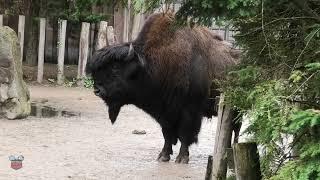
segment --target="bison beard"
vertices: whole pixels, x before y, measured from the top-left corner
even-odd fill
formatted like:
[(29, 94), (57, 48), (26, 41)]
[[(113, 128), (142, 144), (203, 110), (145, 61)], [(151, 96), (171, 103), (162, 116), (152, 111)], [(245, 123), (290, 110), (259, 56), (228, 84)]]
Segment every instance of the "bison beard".
[(86, 68), (87, 74), (91, 74), (94, 81), (95, 94), (104, 100), (109, 108), (109, 118), (114, 124), (122, 106), (128, 104), (133, 104), (140, 108), (149, 114), (161, 125), (163, 135), (165, 142), (162, 150), (158, 157), (158, 161), (169, 161), (172, 153), (172, 145), (176, 145), (178, 138), (181, 143), (181, 148), (176, 160), (177, 163), (188, 163), (189, 159), (189, 147), (192, 143), (197, 142), (197, 137), (200, 130), (202, 117), (205, 116), (212, 116), (212, 98), (210, 98), (210, 87), (215, 79), (219, 80), (223, 78), (227, 69), (235, 64), (236, 60), (232, 56), (230, 47), (226, 46), (220, 38), (203, 27), (179, 27), (174, 24), (174, 16), (170, 14), (156, 14), (149, 17), (136, 40), (128, 43), (107, 47), (97, 51), (88, 63)]

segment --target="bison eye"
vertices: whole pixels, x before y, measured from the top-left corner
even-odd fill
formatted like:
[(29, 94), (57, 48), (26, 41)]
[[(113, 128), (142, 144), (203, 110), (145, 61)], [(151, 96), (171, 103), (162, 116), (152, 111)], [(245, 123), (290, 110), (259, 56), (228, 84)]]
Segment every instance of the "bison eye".
[(95, 80), (94, 85), (98, 86), (102, 86), (102, 83), (100, 81), (96, 81)]

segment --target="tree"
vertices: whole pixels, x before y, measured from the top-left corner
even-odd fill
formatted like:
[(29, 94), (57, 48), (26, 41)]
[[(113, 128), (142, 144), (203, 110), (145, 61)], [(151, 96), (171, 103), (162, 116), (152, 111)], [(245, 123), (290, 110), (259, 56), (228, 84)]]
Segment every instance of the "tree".
[[(223, 21), (229, 24), (239, 32), (235, 37), (238, 45), (243, 49), (242, 62), (229, 73), (228, 80), (220, 83), (230, 104), (238, 108), (250, 117), (250, 127), (246, 130), (253, 134), (255, 139), (265, 150), (261, 164), (264, 178), (279, 179), (320, 179), (320, 173), (320, 40), (320, 2), (316, 0), (308, 0), (304, 1), (296, 0), (281, 0), (277, 1), (267, 0), (256, 1), (252, 0), (185, 0), (177, 14), (177, 18), (184, 24), (189, 21), (200, 24), (211, 25), (214, 21)], [(136, 0), (135, 3), (140, 3), (139, 7), (150, 9), (157, 7), (161, 1), (157, 0), (148, 1)], [(293, 141), (284, 142), (286, 136), (293, 137)]]

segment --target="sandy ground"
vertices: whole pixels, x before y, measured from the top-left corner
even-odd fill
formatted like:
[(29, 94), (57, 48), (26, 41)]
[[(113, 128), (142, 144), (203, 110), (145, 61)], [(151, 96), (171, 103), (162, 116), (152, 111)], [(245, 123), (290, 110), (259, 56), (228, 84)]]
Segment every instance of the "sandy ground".
[[(214, 144), (215, 118), (211, 121), (204, 119), (201, 132), (199, 136), (199, 143), (191, 146), (190, 153), (190, 161), (188, 165), (175, 164), (174, 160), (178, 153), (179, 146), (174, 146), (174, 155), (169, 163), (160, 163), (155, 160), (163, 145), (163, 140), (160, 126), (147, 114), (133, 106), (127, 106), (122, 109), (116, 123), (112, 126), (107, 115), (107, 109), (102, 101), (93, 95), (91, 90), (75, 88), (55, 87), (46, 87), (30, 86), (32, 102), (42, 102), (58, 109), (82, 113), (79, 117), (67, 117), (43, 118), (31, 117), (21, 120), (12, 120), (0, 119), (0, 180), (22, 179), (29, 180), (46, 179), (44, 180), (56, 179), (60, 180), (67, 179), (87, 180), (120, 179), (187, 179), (204, 179), (208, 155), (212, 153)], [(21, 155), (25, 157), (22, 169), (16, 170), (10, 169), (9, 155)], [(147, 134), (141, 135), (131, 134), (133, 130), (145, 130)]]

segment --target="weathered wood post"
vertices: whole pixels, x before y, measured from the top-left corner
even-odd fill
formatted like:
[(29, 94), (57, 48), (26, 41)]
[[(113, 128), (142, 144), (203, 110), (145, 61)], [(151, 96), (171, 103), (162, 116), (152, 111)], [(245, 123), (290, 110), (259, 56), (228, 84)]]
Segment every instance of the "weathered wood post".
[(82, 25), (80, 37), (79, 50), (79, 54), (78, 73), (78, 77), (77, 75), (78, 81), (78, 85), (81, 86), (83, 85), (83, 79), (85, 76), (85, 68), (87, 63), (89, 48), (89, 39), (90, 23), (83, 22)]
[(59, 26), (58, 33), (58, 67), (57, 78), (57, 82), (60, 86), (61, 85), (64, 83), (64, 61), (65, 49), (66, 31), (67, 21), (65, 20), (59, 20), (58, 22)]
[(21, 57), (21, 61), (23, 61), (23, 56), (24, 42), (24, 38), (25, 22), (25, 16), (21, 15), (19, 15), (18, 30), (18, 39), (20, 43), (20, 49)]
[(102, 48), (108, 45), (107, 38), (107, 33), (108, 23), (105, 21), (101, 21), (99, 24), (99, 28), (97, 36), (97, 40), (95, 49), (97, 50)]
[(206, 180), (211, 180), (212, 178), (212, 170), (213, 156), (209, 155), (208, 159), (206, 172), (205, 179)]
[(259, 159), (259, 156), (256, 143), (238, 143), (233, 145), (234, 159), (235, 166), (236, 178), (238, 180), (259, 180), (262, 178), (261, 175)]
[(125, 41), (123, 41), (124, 31), (124, 26), (125, 22), (124, 19), (124, 15), (125, 7), (121, 4), (123, 3), (117, 3), (117, 4), (114, 8), (114, 28), (115, 34), (117, 41), (117, 42), (121, 43)]
[(39, 38), (38, 55), (38, 68), (37, 81), (38, 83), (42, 83), (43, 79), (43, 75), (44, 61), (44, 57), (45, 39), (46, 21), (46, 19), (44, 18), (40, 18), (40, 25)]
[(218, 114), (217, 130), (216, 133), (214, 150), (213, 157), (214, 160), (212, 170), (212, 178), (213, 180), (217, 180), (226, 179), (227, 165), (227, 157), (226, 159), (227, 152), (227, 148), (231, 147), (232, 129), (232, 123), (234, 116), (234, 112), (231, 107), (224, 102), (224, 96), (223, 93), (220, 97), (219, 107)]
[(229, 34), (229, 28), (230, 27), (226, 26), (224, 32), (224, 39), (225, 41), (229, 41), (230, 39), (229, 40), (230, 34), (229, 36), (230, 32)]
[(108, 26), (107, 29), (107, 42), (109, 46), (112, 45), (116, 44), (117, 42), (116, 43), (114, 28), (112, 26)]
[(124, 13), (124, 21), (123, 40), (124, 42), (128, 42), (129, 40), (129, 33), (130, 25), (131, 9), (131, 0), (128, 0), (127, 2), (128, 6), (129, 7), (125, 8)]
[(132, 40), (136, 38), (138, 35), (140, 31), (142, 26), (144, 23), (144, 14), (140, 13), (138, 14), (136, 14), (134, 15), (132, 31), (131, 36)]
[(0, 27), (4, 26), (3, 25), (3, 15), (0, 14)]

